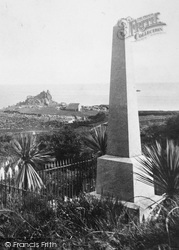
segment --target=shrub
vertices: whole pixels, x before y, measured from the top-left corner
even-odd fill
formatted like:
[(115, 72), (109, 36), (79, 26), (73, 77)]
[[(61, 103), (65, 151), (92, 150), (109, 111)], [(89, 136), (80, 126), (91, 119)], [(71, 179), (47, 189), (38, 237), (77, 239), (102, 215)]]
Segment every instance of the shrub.
[(87, 117), (89, 118), (89, 119), (92, 123), (105, 122), (107, 118), (107, 114), (104, 112), (98, 112), (96, 115)]
[(101, 126), (96, 128), (95, 128), (90, 131), (90, 132), (85, 134), (83, 138), (83, 142), (85, 146), (86, 146), (90, 149), (91, 149), (94, 154), (98, 157), (106, 154), (107, 148), (107, 130), (106, 126)]
[(164, 124), (159, 125), (157, 124), (153, 124), (142, 129), (141, 134), (142, 143), (145, 144), (149, 145), (153, 144), (156, 140), (163, 144), (165, 144), (166, 139), (175, 140), (173, 141), (179, 142), (179, 115), (174, 115), (166, 120)]
[(146, 184), (154, 186), (156, 188), (157, 194), (165, 194), (166, 197), (173, 198), (179, 195), (179, 146), (172, 141), (166, 140), (166, 147), (157, 142), (153, 145), (148, 146), (144, 147), (144, 157), (139, 157), (139, 161), (141, 165), (141, 173), (137, 174), (140, 181)]
[(147, 145), (151, 145), (155, 143), (155, 141), (158, 141), (162, 143), (165, 141), (166, 141), (166, 136), (167, 138), (166, 131), (166, 125), (164, 124), (159, 126), (155, 124), (152, 124), (152, 125), (145, 127), (141, 132), (141, 136), (142, 146)]
[(45, 148), (46, 147), (53, 151), (55, 156), (57, 160), (62, 160), (66, 158), (80, 157), (81, 149), (82, 147), (80, 137), (78, 133), (76, 133), (74, 129), (68, 126), (64, 126), (57, 132), (56, 132), (49, 134), (41, 134), (39, 137), (39, 142), (40, 140), (43, 144)]
[(176, 115), (172, 117), (167, 120), (166, 124), (165, 133), (167, 138), (170, 139), (174, 140), (178, 142), (179, 142), (179, 115)]

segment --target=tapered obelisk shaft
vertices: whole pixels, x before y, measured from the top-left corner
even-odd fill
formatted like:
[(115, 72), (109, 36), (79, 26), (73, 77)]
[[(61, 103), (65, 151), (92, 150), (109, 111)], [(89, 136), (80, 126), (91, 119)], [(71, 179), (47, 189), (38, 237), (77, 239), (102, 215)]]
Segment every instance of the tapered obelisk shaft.
[(112, 59), (111, 68), (110, 94), (109, 107), (108, 135), (108, 139), (107, 154), (110, 155), (122, 157), (133, 157), (141, 154), (140, 132), (139, 127), (138, 109), (137, 108), (136, 91), (134, 85), (133, 68), (132, 56), (131, 41), (127, 39), (121, 39), (119, 35), (118, 37), (119, 27), (114, 25), (113, 32)]

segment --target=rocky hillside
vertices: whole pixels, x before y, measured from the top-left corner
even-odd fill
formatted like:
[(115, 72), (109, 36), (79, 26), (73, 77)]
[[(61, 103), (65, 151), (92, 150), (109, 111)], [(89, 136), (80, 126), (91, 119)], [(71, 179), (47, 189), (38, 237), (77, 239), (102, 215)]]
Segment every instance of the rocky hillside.
[(44, 108), (53, 107), (56, 109), (56, 108), (59, 104), (57, 102), (53, 101), (52, 97), (49, 90), (45, 91), (47, 92), (43, 91), (35, 96), (27, 96), (26, 100), (20, 102), (15, 105), (9, 106), (8, 107), (3, 109), (2, 111), (20, 111), (24, 112), (24, 111), (28, 113), (28, 111), (36, 110)]
[(48, 89), (47, 92), (43, 91), (39, 94), (35, 96), (27, 96), (26, 100), (22, 102), (20, 102), (15, 105), (16, 107), (18, 106), (22, 106), (26, 105), (31, 106), (50, 106), (58, 104), (52, 100), (52, 97)]

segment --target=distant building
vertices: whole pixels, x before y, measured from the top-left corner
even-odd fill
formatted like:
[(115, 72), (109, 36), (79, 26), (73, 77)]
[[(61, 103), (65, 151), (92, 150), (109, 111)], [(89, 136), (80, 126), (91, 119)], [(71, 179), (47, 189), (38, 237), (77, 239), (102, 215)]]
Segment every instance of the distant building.
[(81, 109), (81, 107), (80, 103), (71, 103), (67, 105), (66, 110), (75, 111), (80, 111)]

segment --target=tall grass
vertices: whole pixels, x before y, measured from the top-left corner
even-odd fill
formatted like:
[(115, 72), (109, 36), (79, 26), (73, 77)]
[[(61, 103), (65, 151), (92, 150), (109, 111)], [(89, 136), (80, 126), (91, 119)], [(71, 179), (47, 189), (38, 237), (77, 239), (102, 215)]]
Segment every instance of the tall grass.
[[(3, 243), (8, 237), (27, 242), (40, 242), (46, 240), (54, 242), (62, 249), (73, 249), (77, 250), (81, 249), (118, 250), (141, 250), (170, 249), (170, 246), (177, 246), (177, 236), (179, 225), (177, 208), (175, 209), (179, 204), (175, 201), (171, 210), (167, 214), (168, 218), (163, 214), (155, 220), (140, 223), (133, 220), (128, 211), (119, 201), (109, 197), (98, 199), (91, 195), (81, 194), (80, 196), (72, 199), (61, 200), (55, 201), (51, 200), (49, 201), (37, 195), (32, 197), (27, 195), (24, 202), (17, 206), (18, 200), (16, 202), (15, 209), (4, 213), (0, 213), (0, 221), (1, 225), (0, 232), (0, 241)], [(55, 206), (51, 206), (52, 202), (55, 202)], [(127, 219), (126, 214), (129, 215)]]

